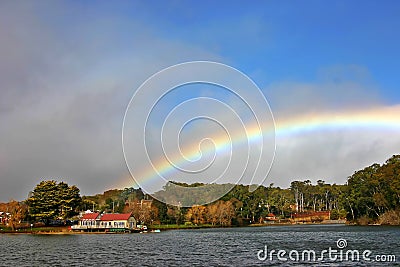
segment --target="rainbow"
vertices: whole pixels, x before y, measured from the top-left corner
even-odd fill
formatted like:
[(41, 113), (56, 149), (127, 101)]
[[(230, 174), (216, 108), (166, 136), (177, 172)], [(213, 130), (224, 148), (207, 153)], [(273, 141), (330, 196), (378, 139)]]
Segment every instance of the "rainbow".
[[(172, 159), (171, 161), (179, 165), (183, 163), (187, 160), (192, 160), (198, 158), (198, 153), (207, 153), (211, 152), (215, 149), (215, 153), (230, 151), (231, 146), (231, 142), (238, 142), (242, 144), (251, 143), (260, 143), (262, 140), (262, 136), (260, 127), (256, 124), (246, 128), (247, 138), (243, 138), (243, 136), (239, 134), (234, 133), (230, 138), (225, 138), (222, 136), (216, 136), (215, 138), (211, 138), (215, 146), (209, 148), (208, 150), (204, 150), (200, 151), (199, 145), (191, 145), (189, 148), (183, 149), (188, 152), (184, 154), (188, 155), (185, 157), (180, 157), (180, 159)], [(145, 186), (153, 182), (161, 177), (166, 177), (172, 173), (176, 171), (176, 167), (163, 157), (162, 157), (153, 164), (153, 168), (149, 170), (145, 170), (140, 176), (139, 183), (145, 188)], [(165, 179), (165, 184), (167, 181)]]
[(384, 129), (400, 130), (400, 105), (395, 106), (371, 108), (367, 110), (358, 110), (342, 112), (311, 113), (280, 120), (277, 120), (276, 136), (279, 137), (293, 136), (313, 132), (334, 129), (344, 129), (349, 130), (362, 128), (381, 131)]
[[(342, 130), (350, 130), (359, 129), (384, 131), (382, 130), (400, 131), (400, 105), (385, 107), (377, 107), (366, 110), (352, 110), (344, 112), (339, 112), (311, 113), (288, 117), (277, 117), (275, 121), (275, 135), (278, 142), (282, 138), (308, 134), (319, 131), (325, 131), (341, 129)], [(144, 170), (140, 173), (140, 177), (135, 177), (139, 182), (140, 186), (145, 188), (161, 176), (166, 177), (176, 170), (174, 166), (163, 157), (153, 163), (153, 168)], [(240, 142), (259, 143), (262, 139), (261, 131), (258, 125), (252, 125), (246, 129), (247, 135), (247, 139), (242, 136), (231, 136), (231, 139), (220, 137), (213, 138), (215, 152), (227, 151), (231, 146), (231, 142)], [(179, 164), (188, 159), (193, 159), (197, 158), (200, 150), (198, 146), (195, 145), (185, 149), (187, 157), (183, 157), (178, 161), (173, 161)]]

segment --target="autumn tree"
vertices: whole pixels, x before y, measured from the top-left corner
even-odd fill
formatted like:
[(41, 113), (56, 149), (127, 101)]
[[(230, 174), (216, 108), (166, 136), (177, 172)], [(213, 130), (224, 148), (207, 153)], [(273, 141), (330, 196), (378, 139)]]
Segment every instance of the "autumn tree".
[(25, 204), (14, 200), (11, 200), (10, 202), (6, 204), (6, 209), (9, 214), (9, 218), (8, 223), (12, 230), (13, 231), (14, 231), (24, 218), (26, 214), (27, 210), (27, 208)]
[(188, 210), (186, 214), (186, 220), (194, 223), (195, 224), (201, 224), (205, 223), (206, 219), (205, 220), (206, 211), (206, 207), (204, 206), (199, 205), (195, 205), (188, 209)]
[(158, 208), (154, 205), (147, 202), (144, 203), (143, 200), (139, 201), (140, 200), (135, 200), (131, 201), (129, 206), (124, 207), (124, 212), (132, 212), (132, 213), (136, 220), (144, 224), (149, 224), (158, 219)]
[(226, 201), (220, 200), (216, 202), (207, 206), (207, 212), (206, 216), (207, 216), (209, 222), (213, 225), (218, 224), (223, 226), (227, 226), (231, 225), (232, 219), (233, 218), (235, 214), (234, 207), (231, 201)]

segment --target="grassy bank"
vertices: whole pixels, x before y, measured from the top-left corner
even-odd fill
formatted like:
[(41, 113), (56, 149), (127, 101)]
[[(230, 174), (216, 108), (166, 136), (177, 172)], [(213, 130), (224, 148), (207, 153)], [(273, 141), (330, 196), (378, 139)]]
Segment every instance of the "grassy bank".
[(0, 233), (38, 233), (58, 233), (67, 232), (69, 231), (68, 226), (62, 226), (50, 227), (52, 226), (46, 227), (45, 226), (43, 227), (23, 228), (17, 229), (13, 231), (10, 227), (0, 227)]

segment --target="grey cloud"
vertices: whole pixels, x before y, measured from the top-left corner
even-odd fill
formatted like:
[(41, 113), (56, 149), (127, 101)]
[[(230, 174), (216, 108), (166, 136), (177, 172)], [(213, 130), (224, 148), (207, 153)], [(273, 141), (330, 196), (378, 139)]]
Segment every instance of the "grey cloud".
[[(398, 153), (400, 141), (394, 137), (398, 133), (399, 129), (395, 127), (388, 129), (379, 126), (363, 127), (343, 127), (336, 126), (327, 128), (316, 128), (312, 131), (302, 131), (288, 135), (277, 135), (277, 149), (275, 161), (268, 180), (280, 185), (288, 186), (291, 180), (296, 179), (300, 180), (309, 179), (313, 181), (324, 179), (329, 182), (344, 183), (349, 175), (355, 171), (377, 162), (382, 163), (392, 155)], [(274, 114), (277, 125), (287, 120), (293, 119), (302, 115), (310, 120), (315, 116), (323, 115), (329, 120), (330, 115), (333, 120), (337, 115), (345, 118), (350, 113), (356, 111), (360, 112), (374, 110), (385, 110), (385, 103), (378, 93), (379, 89), (373, 82), (368, 70), (364, 66), (350, 65), (328, 67), (320, 70), (315, 81), (311, 82), (283, 82), (270, 85), (265, 91)], [(297, 122), (304, 124), (305, 117)], [(394, 107), (393, 112), (399, 112)]]
[[(78, 185), (84, 194), (98, 193), (119, 186), (121, 180), (127, 185), (132, 184), (122, 156), (121, 139), (122, 118), (133, 91), (148, 77), (163, 68), (180, 62), (197, 59), (222, 61), (220, 57), (205, 51), (200, 47), (162, 38), (152, 28), (141, 21), (116, 17), (102, 9), (80, 12), (66, 6), (61, 2), (45, 2), (37, 4), (1, 1), (0, 6), (0, 117), (0, 201), (6, 201), (11, 198), (24, 199), (29, 191), (43, 178), (63, 179), (68, 183)], [(330, 132), (319, 132), (289, 137), (277, 136), (277, 151), (275, 163), (266, 183), (274, 182), (278, 185), (287, 186), (291, 179), (325, 179), (329, 182), (342, 182), (355, 170), (376, 162), (382, 162), (396, 152), (400, 144), (397, 131), (367, 131), (363, 130), (347, 131), (337, 129)], [(336, 66), (320, 72), (318, 80), (311, 82), (285, 82), (272, 84), (264, 91), (278, 122), (296, 115), (304, 113), (365, 108), (382, 105), (377, 89), (371, 81), (367, 70), (361, 66)], [(137, 155), (137, 161), (140, 165), (142, 155)], [(148, 138), (159, 138), (150, 134)]]
[[(2, 2), (0, 10), (0, 24), (8, 27), (0, 27), (0, 78), (1, 82), (0, 99), (0, 168), (0, 201), (6, 201), (11, 198), (24, 199), (29, 191), (42, 179), (59, 179), (78, 186), (84, 194), (94, 194), (120, 185), (122, 179), (125, 185), (133, 184), (129, 177), (122, 154), (121, 141), (122, 118), (127, 104), (135, 89), (148, 77), (162, 68), (178, 62), (195, 58), (207, 58), (217, 60), (217, 56), (208, 53), (199, 48), (162, 39), (139, 21), (119, 19), (105, 13), (96, 21), (87, 20), (84, 14), (77, 12), (75, 16), (67, 19), (66, 13), (73, 11), (65, 8), (62, 2), (42, 6), (9, 2)], [(50, 23), (49, 14), (53, 16)]]
[(337, 129), (333, 131), (328, 131), (316, 132), (300, 135), (282, 138), (278, 138), (276, 158), (270, 174), (265, 184), (272, 182), (278, 185), (285, 186), (289, 186), (292, 180), (302, 180), (309, 179), (314, 182), (321, 179), (331, 183), (345, 183), (348, 177), (358, 170), (375, 163), (382, 163), (391, 156), (398, 153), (400, 142), (395, 136), (398, 136), (398, 130), (387, 131), (378, 129), (374, 131), (362, 129), (352, 130)]

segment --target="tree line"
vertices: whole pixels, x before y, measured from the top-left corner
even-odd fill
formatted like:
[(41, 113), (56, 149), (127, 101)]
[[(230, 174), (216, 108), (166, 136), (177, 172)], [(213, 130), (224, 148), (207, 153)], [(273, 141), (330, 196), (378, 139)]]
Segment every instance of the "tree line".
[[(290, 219), (294, 213), (313, 211), (331, 211), (331, 219), (345, 219), (360, 224), (376, 223), (387, 224), (400, 224), (400, 155), (394, 155), (383, 164), (374, 164), (356, 172), (350, 176), (345, 184), (340, 185), (327, 183), (320, 179), (314, 184), (309, 180), (293, 180), (289, 188), (282, 188), (272, 185), (259, 187), (251, 193), (248, 185), (234, 185), (230, 191), (217, 201), (203, 206), (193, 206), (189, 208), (169, 205), (152, 198), (140, 189), (130, 188), (110, 190), (93, 196), (80, 196), (80, 190), (75, 186), (69, 186), (66, 182), (42, 181), (36, 186), (25, 201), (20, 202), (14, 201), (7, 203), (0, 204), (0, 211), (6, 211), (10, 214), (8, 222), (13, 229), (20, 221), (41, 221), (48, 225), (52, 220), (59, 220), (74, 219), (79, 212), (87, 210), (118, 213), (127, 212), (133, 212), (134, 216), (142, 223), (149, 224), (177, 224), (190, 223), (199, 225), (206, 224), (226, 226), (231, 225), (243, 225), (251, 223), (261, 223), (270, 214), (274, 214), (278, 220), (284, 221)], [(199, 183), (190, 185), (183, 183), (173, 183), (182, 186), (203, 186)], [(140, 200), (147, 200), (146, 205)]]

